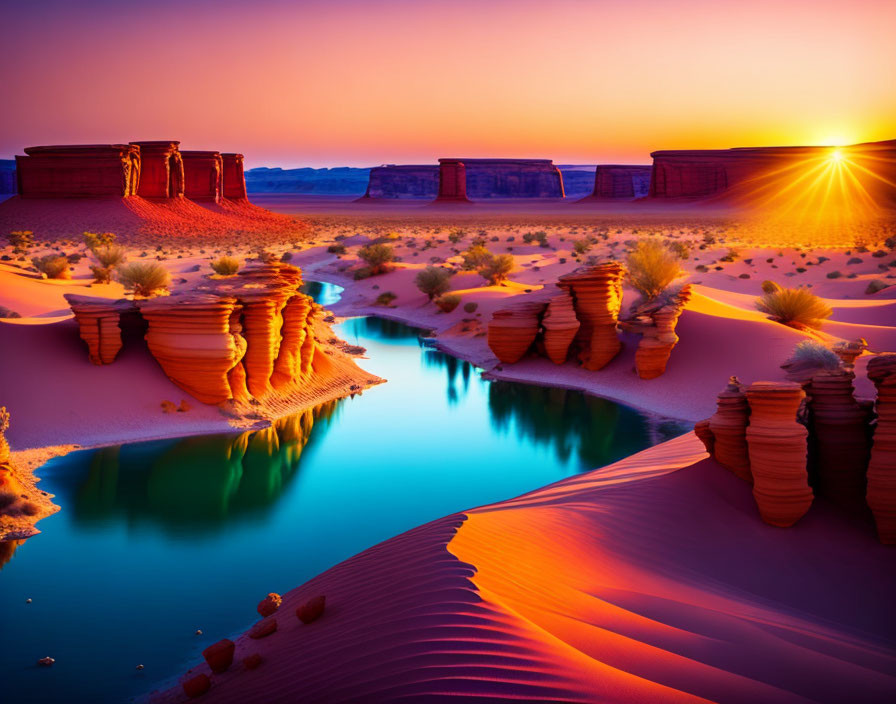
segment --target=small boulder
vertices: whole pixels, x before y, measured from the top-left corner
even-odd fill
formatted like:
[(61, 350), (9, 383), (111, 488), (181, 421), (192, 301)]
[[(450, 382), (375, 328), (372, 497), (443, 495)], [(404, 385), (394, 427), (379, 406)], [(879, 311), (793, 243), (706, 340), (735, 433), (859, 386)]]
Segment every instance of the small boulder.
[(40, 658), (37, 662), (38, 665), (46, 667), (52, 666), (55, 662), (54, 658), (48, 656), (46, 657)]
[(276, 593), (270, 593), (257, 605), (257, 611), (263, 618), (271, 615), (278, 610), (282, 602), (282, 599), (280, 595)]
[(229, 668), (233, 661), (235, 649), (235, 645), (230, 639), (223, 639), (203, 650), (203, 656), (210, 668), (215, 672), (224, 672)]
[(245, 668), (249, 670), (253, 670), (260, 666), (262, 662), (261, 656), (257, 653), (253, 653), (242, 660), (242, 663)]
[(207, 692), (210, 688), (211, 684), (210, 678), (206, 674), (202, 673), (186, 680), (181, 684), (186, 695), (191, 698), (196, 698)]
[(277, 630), (277, 623), (274, 617), (270, 616), (254, 624), (248, 633), (249, 637), (255, 639), (259, 639), (267, 636), (273, 633)]
[(323, 613), (325, 609), (325, 596), (321, 595), (313, 598), (296, 609), (296, 616), (305, 624), (309, 624), (318, 619)]

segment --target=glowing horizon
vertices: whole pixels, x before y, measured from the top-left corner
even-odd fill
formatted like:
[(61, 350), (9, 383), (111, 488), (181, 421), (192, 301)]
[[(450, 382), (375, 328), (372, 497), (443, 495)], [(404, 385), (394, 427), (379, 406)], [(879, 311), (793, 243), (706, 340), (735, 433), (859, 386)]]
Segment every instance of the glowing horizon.
[(5, 10), (8, 55), (17, 58), (4, 83), (9, 109), (0, 116), (0, 156), (10, 157), (29, 145), (179, 138), (186, 149), (216, 149), (246, 153), (247, 166), (371, 166), (383, 163), (433, 163), (441, 156), (552, 158), (555, 163), (649, 163), (652, 150), (772, 146), (838, 146), (896, 138), (896, 91), (887, 90), (896, 71), (890, 28), (896, 24), (896, 3), (880, 0), (815, 2), (794, 0), (719, 3), (715, 0), (646, 0), (581, 2), (385, 0), (381, 2), (260, 0), (251, 6), (231, 1), (179, 3), (169, 0), (121, 5), (107, 0), (87, 0), (73, 5), (59, 0), (40, 0)]

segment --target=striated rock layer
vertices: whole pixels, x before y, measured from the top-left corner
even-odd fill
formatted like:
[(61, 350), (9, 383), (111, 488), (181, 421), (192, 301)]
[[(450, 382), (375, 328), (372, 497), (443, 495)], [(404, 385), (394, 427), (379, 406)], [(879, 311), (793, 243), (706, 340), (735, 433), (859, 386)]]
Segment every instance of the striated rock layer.
[(136, 195), (140, 178), (140, 148), (134, 145), (110, 144), (106, 145), (73, 145), (28, 147), (24, 150), (27, 155), (16, 155), (16, 170), (18, 194), (23, 198), (108, 197), (124, 197)]
[(563, 364), (567, 359), (569, 348), (581, 326), (574, 309), (572, 296), (567, 291), (563, 291), (549, 300), (542, 324), (544, 331), (543, 338), (546, 355), (556, 364)]
[(807, 429), (796, 421), (797, 412), (805, 394), (799, 384), (792, 382), (759, 382), (752, 383), (746, 393), (751, 415), (746, 433), (751, 471), (754, 483), (753, 493), (762, 519), (769, 524), (781, 527), (793, 526), (808, 510), (814, 497), (808, 483), (807, 462)]
[(651, 177), (652, 167), (648, 166), (624, 165), (598, 165), (596, 169), (592, 197), (600, 199), (633, 199), (647, 196)]
[(619, 352), (622, 346), (617, 331), (617, 322), (622, 300), (622, 280), (626, 269), (619, 262), (611, 261), (596, 266), (583, 269), (561, 277), (558, 282), (559, 286), (568, 290), (573, 297), (577, 316), (581, 323), (576, 339), (579, 358), (586, 369), (597, 370), (607, 365)]
[(523, 357), (535, 340), (539, 330), (539, 316), (545, 308), (545, 303), (540, 301), (525, 301), (494, 312), (492, 320), (488, 324), (487, 342), (489, 347), (498, 359), (503, 363), (515, 363)]
[(244, 158), (243, 154), (235, 153), (222, 153), (222, 194), (224, 198), (235, 200), (243, 200), (247, 199), (247, 194), (244, 170)]
[(670, 300), (659, 300), (640, 310), (635, 325), (628, 325), (629, 329), (642, 334), (635, 356), (635, 368), (641, 379), (653, 379), (664, 373), (672, 351), (679, 339), (675, 332), (676, 323), (691, 296), (690, 285), (686, 285)]
[(713, 439), (713, 448), (712, 453), (717, 462), (742, 479), (752, 483), (753, 479), (750, 467), (750, 461), (746, 435), (750, 413), (750, 409), (743, 386), (736, 377), (731, 377), (725, 389), (718, 395), (716, 412), (708, 421), (708, 427)]
[(869, 378), (877, 387), (877, 399), (876, 406), (877, 418), (867, 475), (867, 502), (873, 513), (879, 538), (885, 544), (896, 545), (896, 354), (886, 354), (869, 361), (867, 372)]
[(433, 165), (384, 165), (370, 169), (368, 184), (363, 199), (432, 199), (437, 197), (439, 193), (439, 179), (440, 167)]
[(223, 159), (219, 151), (182, 151), (185, 183), (184, 192), (186, 197), (195, 201), (204, 201), (219, 202), (222, 196), (223, 184)]
[(76, 294), (64, 294), (64, 297), (71, 307), (79, 326), (80, 335), (88, 347), (89, 360), (96, 365), (112, 364), (122, 346), (121, 327), (121, 315), (137, 310), (134, 302), (126, 299), (113, 300), (105, 298), (84, 296)]
[(184, 196), (184, 170), (182, 157), (179, 150), (179, 141), (167, 140), (163, 141), (152, 141), (130, 142), (139, 148), (141, 166), (137, 195), (146, 198), (175, 198)]

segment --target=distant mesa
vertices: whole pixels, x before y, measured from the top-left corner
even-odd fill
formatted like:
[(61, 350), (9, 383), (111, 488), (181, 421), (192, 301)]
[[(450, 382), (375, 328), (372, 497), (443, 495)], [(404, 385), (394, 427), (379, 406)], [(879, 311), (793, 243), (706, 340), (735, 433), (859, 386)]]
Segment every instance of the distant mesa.
[(652, 170), (652, 166), (630, 165), (598, 165), (595, 172), (593, 193), (591, 197), (599, 199), (623, 199), (634, 200), (648, 195)]
[(401, 199), (413, 199), (432, 200), (438, 194), (439, 184), (439, 167), (435, 165), (383, 165), (370, 169), (368, 184), (365, 193), (360, 200)]

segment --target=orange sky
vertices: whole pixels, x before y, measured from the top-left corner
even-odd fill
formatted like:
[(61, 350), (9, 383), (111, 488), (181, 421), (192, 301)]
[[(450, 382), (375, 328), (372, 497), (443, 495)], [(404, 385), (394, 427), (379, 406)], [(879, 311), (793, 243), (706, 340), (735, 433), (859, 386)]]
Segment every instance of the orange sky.
[(211, 0), (138, 2), (33, 0), (4, 11), (3, 109), (0, 113), (0, 156), (9, 157), (26, 145), (176, 138), (187, 148), (212, 148), (246, 153), (248, 165), (316, 166), (432, 162), (439, 156), (512, 156), (553, 158), (557, 163), (642, 162), (656, 149), (856, 142), (896, 137), (896, 0), (809, 1), (643, 0), (468, 1), (428, 2), (421, 0), (300, 2)]

